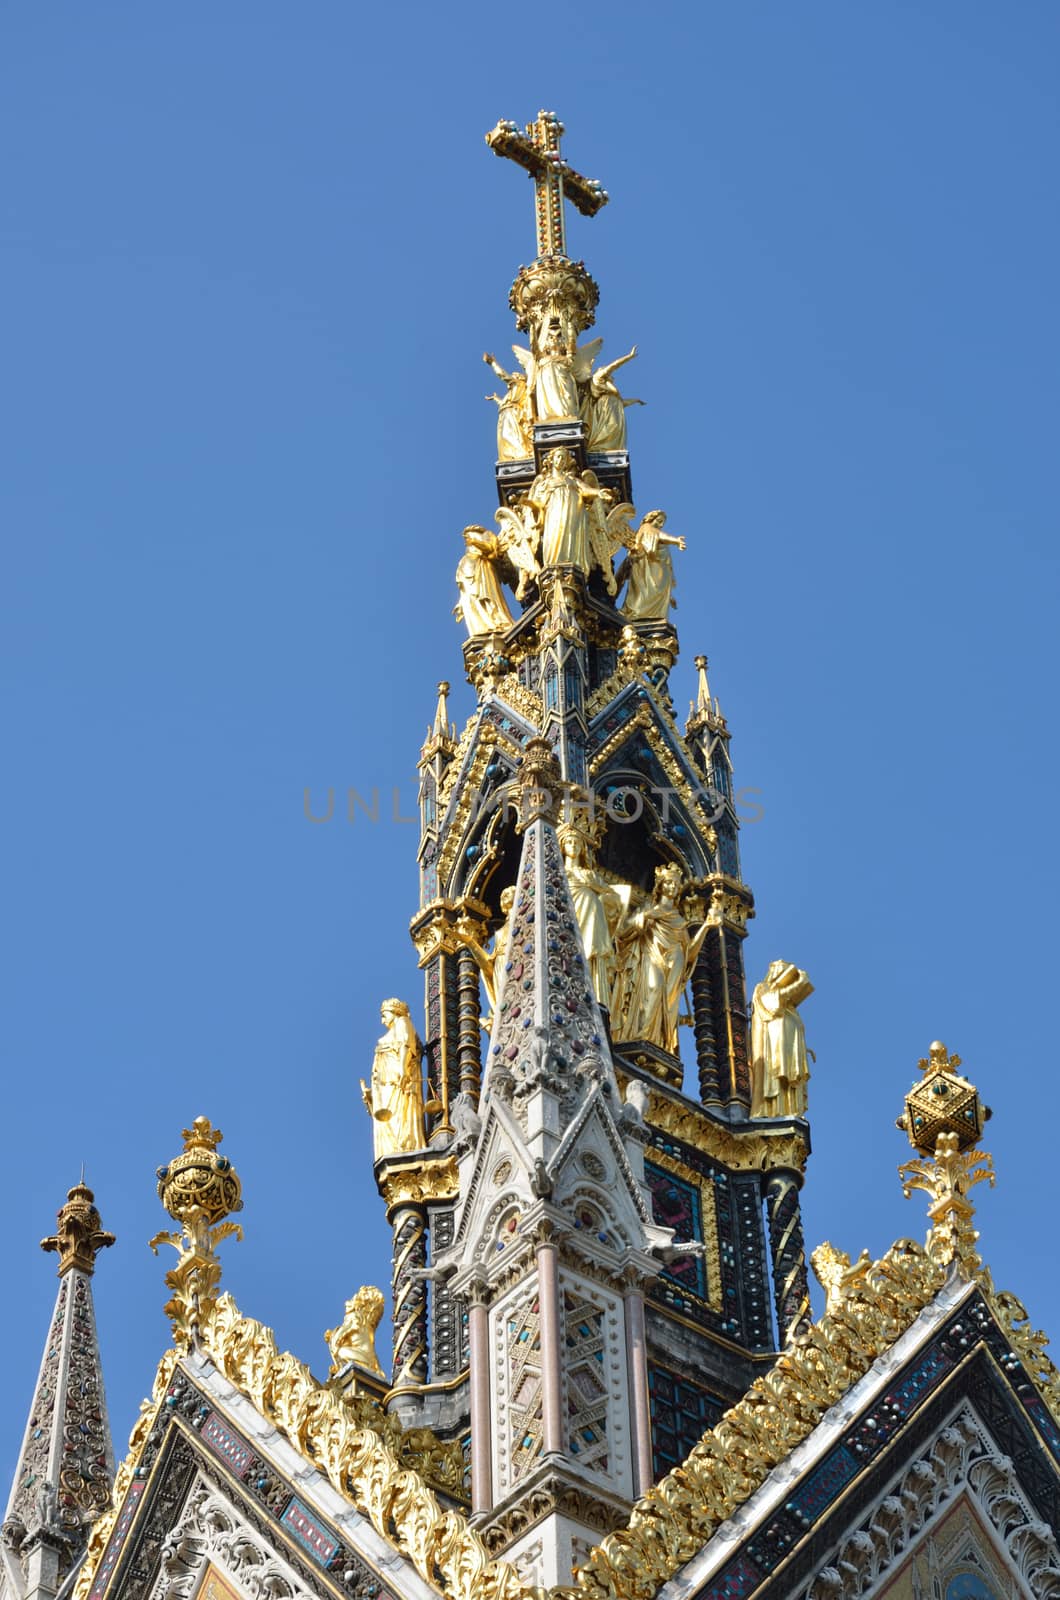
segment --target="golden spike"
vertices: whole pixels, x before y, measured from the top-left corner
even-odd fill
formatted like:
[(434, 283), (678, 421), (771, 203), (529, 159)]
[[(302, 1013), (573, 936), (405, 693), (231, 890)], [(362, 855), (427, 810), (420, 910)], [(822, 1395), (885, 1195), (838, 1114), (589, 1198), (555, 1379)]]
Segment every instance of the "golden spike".
[(709, 715), (711, 711), (712, 705), (707, 675), (708, 659), (706, 655), (700, 653), (694, 659), (698, 675), (698, 687), (697, 700), (692, 708), (693, 712), (697, 712)]

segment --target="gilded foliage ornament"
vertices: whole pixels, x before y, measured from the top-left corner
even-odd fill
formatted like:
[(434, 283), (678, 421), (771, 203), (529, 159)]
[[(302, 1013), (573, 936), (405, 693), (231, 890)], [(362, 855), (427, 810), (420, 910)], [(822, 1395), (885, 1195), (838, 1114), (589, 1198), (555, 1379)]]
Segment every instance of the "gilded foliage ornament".
[(215, 1247), (227, 1237), (243, 1238), (241, 1226), (223, 1219), (242, 1208), (241, 1183), (228, 1158), (216, 1152), (224, 1135), (202, 1116), (183, 1132), (184, 1149), (169, 1165), (158, 1169), (158, 1194), (171, 1217), (182, 1225), (179, 1231), (162, 1231), (148, 1242), (156, 1255), (160, 1244), (170, 1244), (178, 1253), (178, 1263), (164, 1278), (173, 1295), (164, 1308), (172, 1323), (177, 1347), (186, 1349), (196, 1342), (202, 1323), (210, 1313), (216, 1301), (222, 1271)]

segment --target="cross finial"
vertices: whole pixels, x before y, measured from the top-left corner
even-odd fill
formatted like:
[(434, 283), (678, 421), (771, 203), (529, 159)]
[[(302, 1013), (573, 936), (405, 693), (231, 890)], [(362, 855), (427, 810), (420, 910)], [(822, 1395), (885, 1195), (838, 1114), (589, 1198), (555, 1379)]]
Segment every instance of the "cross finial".
[(554, 112), (541, 111), (535, 121), (527, 125), (525, 134), (520, 132), (516, 123), (502, 120), (486, 136), (486, 141), (497, 155), (511, 159), (526, 169), (534, 180), (538, 258), (549, 256), (567, 256), (563, 199), (569, 199), (584, 215), (593, 216), (607, 203), (608, 195), (598, 181), (586, 179), (571, 168), (561, 157), (560, 142), (564, 127)]

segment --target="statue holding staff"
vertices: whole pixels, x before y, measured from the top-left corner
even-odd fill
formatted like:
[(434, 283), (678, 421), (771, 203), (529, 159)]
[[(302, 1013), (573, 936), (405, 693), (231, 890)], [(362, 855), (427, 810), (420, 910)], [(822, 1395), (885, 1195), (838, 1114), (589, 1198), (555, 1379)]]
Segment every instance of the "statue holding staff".
[(386, 1030), (375, 1047), (370, 1087), (361, 1079), (362, 1096), (374, 1123), (374, 1156), (376, 1161), (388, 1156), (419, 1150), (426, 1147), (420, 1046), (407, 1004), (399, 999), (388, 999), (382, 1003), (380, 1016)]

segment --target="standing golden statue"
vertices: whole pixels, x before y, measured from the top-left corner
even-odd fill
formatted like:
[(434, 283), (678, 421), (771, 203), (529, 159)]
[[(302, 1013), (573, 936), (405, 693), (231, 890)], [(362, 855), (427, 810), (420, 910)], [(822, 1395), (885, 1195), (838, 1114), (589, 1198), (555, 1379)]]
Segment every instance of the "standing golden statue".
[(486, 528), (470, 524), (463, 532), (466, 550), (456, 569), (456, 581), (460, 597), (453, 614), (464, 620), (470, 637), (493, 632), (503, 632), (512, 626), (513, 620), (501, 588), (497, 565), (504, 552), (500, 540)]
[(510, 916), (516, 893), (514, 886), (508, 886), (502, 892), (500, 898), (500, 908), (502, 920), (496, 931), (491, 948), (487, 950), (475, 939), (474, 926), (470, 918), (462, 917), (456, 925), (456, 934), (462, 944), (469, 950), (479, 968), (491, 1010), (496, 1009), (500, 977), (506, 961), (510, 926)]
[(611, 376), (617, 369), (635, 358), (637, 352), (635, 345), (628, 354), (591, 372), (586, 399), (587, 448), (591, 451), (609, 451), (626, 449), (627, 443), (627, 429), (626, 410), (629, 406), (645, 404), (642, 400), (622, 397)]
[(674, 864), (663, 864), (656, 869), (651, 901), (628, 914), (616, 935), (616, 974), (613, 988), (611, 1012), (613, 1037), (623, 1041), (644, 1040), (676, 1055), (678, 1051), (678, 1030), (681, 997), (707, 932), (706, 922), (693, 934), (678, 904), (682, 886), (682, 871)]
[(586, 828), (573, 819), (560, 827), (558, 834), (575, 915), (578, 924), (592, 988), (599, 1003), (606, 1009), (610, 1007), (615, 961), (614, 931), (623, 910), (622, 900), (614, 888), (595, 868), (593, 857), (593, 838)]
[(497, 458), (502, 461), (527, 459), (533, 455), (528, 388), (525, 374), (521, 371), (511, 373), (504, 370), (491, 353), (487, 352), (482, 357), (505, 387), (505, 394), (490, 394), (485, 397), (497, 404)]
[(675, 579), (669, 547), (686, 548), (684, 536), (673, 536), (663, 531), (666, 518), (662, 510), (653, 510), (644, 516), (627, 544), (628, 556), (617, 575), (620, 584), (627, 576), (629, 584), (622, 613), (633, 621), (667, 621), (670, 608), (677, 606), (674, 597)]
[(533, 403), (533, 414), (536, 421), (575, 421), (580, 417), (579, 370), (582, 364), (574, 342), (556, 327), (549, 326), (539, 347), (532, 352), (518, 346), (511, 347), (526, 372), (526, 379)]
[(597, 499), (610, 504), (612, 494), (577, 472), (575, 458), (570, 450), (560, 447), (549, 451), (545, 458), (544, 469), (534, 480), (528, 495), (529, 504), (542, 515), (541, 565), (545, 568), (572, 564), (588, 575), (594, 563), (585, 508)]
[(350, 1362), (379, 1377), (384, 1376), (375, 1348), (375, 1335), (384, 1310), (385, 1301), (382, 1292), (375, 1286), (362, 1286), (346, 1303), (344, 1319), (337, 1329), (326, 1331), (324, 1337), (332, 1357), (329, 1377), (335, 1377)]
[(370, 1087), (361, 1079), (362, 1096), (374, 1122), (374, 1160), (422, 1149), (426, 1147), (421, 1060), (421, 1046), (412, 1023), (408, 1006), (399, 999), (388, 999), (381, 1005), (381, 1018), (386, 1030), (376, 1045)]
[(770, 964), (764, 981), (756, 986), (753, 994), (751, 1023), (752, 1095), (751, 1115), (755, 1117), (802, 1116), (806, 1113), (809, 1070), (803, 1023), (796, 1007), (814, 991), (806, 972), (780, 959)]

